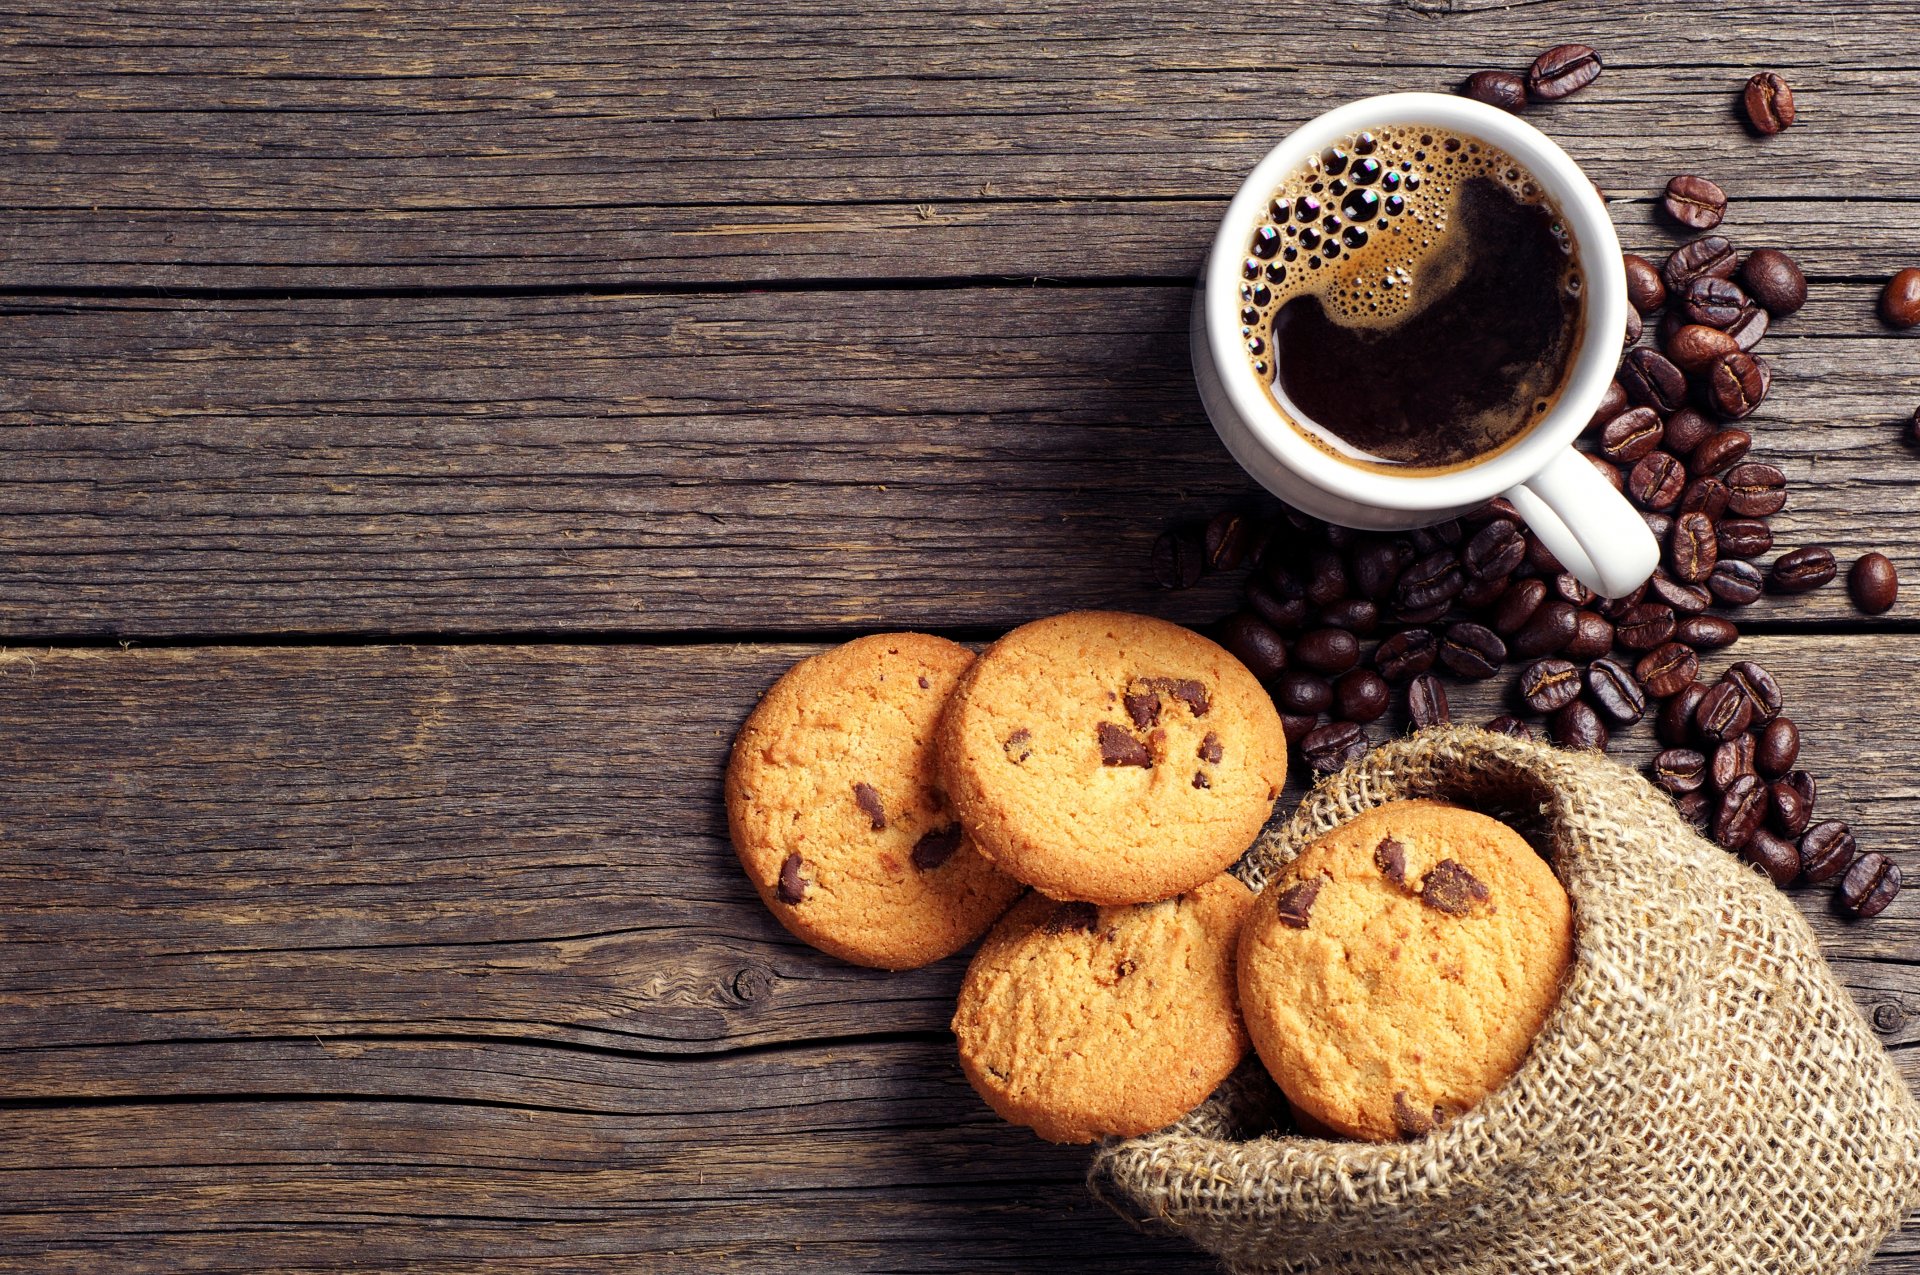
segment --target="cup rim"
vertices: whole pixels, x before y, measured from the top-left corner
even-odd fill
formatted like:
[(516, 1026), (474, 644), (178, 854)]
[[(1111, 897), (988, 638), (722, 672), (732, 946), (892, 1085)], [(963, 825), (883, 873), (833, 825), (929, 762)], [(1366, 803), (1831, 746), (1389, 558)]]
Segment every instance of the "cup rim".
[[(1372, 96), (1324, 112), (1290, 132), (1248, 174), (1224, 214), (1208, 259), (1205, 298), (1210, 351), (1221, 386), (1256, 441), (1302, 479), (1344, 499), (1386, 509), (1412, 511), (1451, 509), (1484, 501), (1530, 479), (1584, 430), (1616, 375), (1626, 327), (1626, 280), (1618, 238), (1598, 188), (1556, 142), (1518, 116), (1472, 99), (1448, 94), (1410, 92)], [(1344, 463), (1315, 446), (1284, 418), (1258, 382), (1239, 340), (1240, 266), (1250, 234), (1282, 178), (1312, 154), (1354, 131), (1401, 123), (1423, 123), (1464, 132), (1509, 152), (1536, 177), (1564, 214), (1583, 265), (1585, 335), (1574, 366), (1553, 409), (1520, 440), (1477, 464), (1446, 473), (1399, 475)]]

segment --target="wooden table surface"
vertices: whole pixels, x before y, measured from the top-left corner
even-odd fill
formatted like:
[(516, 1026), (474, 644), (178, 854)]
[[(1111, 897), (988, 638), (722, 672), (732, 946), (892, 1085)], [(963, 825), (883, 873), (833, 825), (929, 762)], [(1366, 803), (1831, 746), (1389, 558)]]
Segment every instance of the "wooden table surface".
[[(1199, 412), (1184, 345), (1189, 277), (1240, 174), (1291, 126), (1340, 101), (1388, 89), (1439, 89), (1572, 38), (1599, 46), (1608, 68), (1593, 89), (1533, 114), (1604, 186), (1629, 246), (1666, 250), (1652, 196), (1673, 172), (1700, 171), (1730, 190), (1735, 241), (1788, 247), (1807, 265), (1813, 299), (1765, 343), (1779, 374), (1753, 430), (1794, 484), (1780, 543), (1890, 552), (1912, 583), (1892, 615), (1865, 622), (1837, 589), (1756, 608), (1739, 650), (1777, 669), (1831, 813), (1920, 873), (1913, 705), (1920, 700), (1920, 461), (1899, 424), (1920, 397), (1914, 346), (1873, 319), (1878, 282), (1920, 256), (1920, 23), (1909, 0), (1481, 4), (1478, 0), (868, 2), (310, 4), (185, 0), (0, 9), (0, 1268), (9, 1271), (1205, 1271), (1183, 1244), (1139, 1236), (1083, 1193), (1084, 1156), (995, 1121), (958, 1075), (946, 1026), (962, 960), (899, 976), (850, 968), (792, 941), (759, 907), (728, 850), (718, 786), (728, 740), (760, 692), (794, 659), (860, 632), (913, 625), (975, 641), (1045, 612), (1099, 603), (1203, 623), (1230, 607), (1230, 583), (1165, 595), (1149, 584), (1147, 550), (1168, 517), (1208, 514), (1249, 489)], [(1802, 898), (1832, 960), (1911, 1080), (1920, 1083), (1920, 894), (1871, 924), (1846, 924), (1812, 891)], [(1736, 123), (1737, 89), (1762, 67), (1794, 82), (1801, 124), (1763, 141)], [(1894, 1236), (1874, 1271), (1920, 1273), (1920, 1236)], [(1486, 688), (1455, 693), (1462, 715), (1495, 711)]]

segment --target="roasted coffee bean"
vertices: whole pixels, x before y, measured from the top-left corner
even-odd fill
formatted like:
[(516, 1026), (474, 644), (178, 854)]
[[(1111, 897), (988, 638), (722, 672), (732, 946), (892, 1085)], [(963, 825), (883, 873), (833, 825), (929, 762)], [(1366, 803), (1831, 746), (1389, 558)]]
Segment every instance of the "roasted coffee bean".
[(1752, 352), (1768, 332), (1770, 324), (1768, 313), (1763, 309), (1756, 306), (1748, 306), (1726, 330), (1741, 351)]
[(1733, 467), (1723, 478), (1730, 490), (1729, 510), (1737, 516), (1754, 518), (1767, 517), (1779, 511), (1786, 504), (1786, 485), (1784, 476), (1778, 468), (1770, 464), (1748, 461)]
[(1761, 72), (1751, 77), (1744, 90), (1743, 101), (1747, 116), (1754, 129), (1764, 135), (1776, 134), (1793, 124), (1796, 115), (1792, 90), (1785, 80), (1775, 72)]
[(1561, 649), (1561, 654), (1571, 659), (1590, 660), (1605, 655), (1613, 646), (1615, 634), (1614, 626), (1596, 611), (1582, 609), (1575, 613), (1574, 637)]
[(1689, 614), (1704, 611), (1713, 601), (1712, 594), (1702, 585), (1675, 580), (1660, 568), (1656, 569), (1649, 581), (1649, 594), (1679, 612)]
[(1472, 680), (1480, 680), (1493, 676), (1507, 657), (1507, 645), (1496, 633), (1482, 625), (1470, 622), (1459, 622), (1448, 627), (1442, 640), (1439, 655), (1440, 662), (1459, 677)]
[(1678, 694), (1693, 682), (1698, 672), (1697, 654), (1691, 648), (1676, 642), (1669, 642), (1645, 654), (1635, 665), (1635, 675), (1648, 693), (1662, 699)]
[(1797, 790), (1792, 786), (1783, 782), (1775, 782), (1769, 786), (1770, 811), (1768, 816), (1776, 830), (1783, 836), (1797, 838), (1805, 831), (1810, 820), (1811, 812)]
[(1712, 275), (1702, 275), (1690, 280), (1683, 293), (1679, 311), (1689, 325), (1704, 326), (1711, 330), (1723, 332), (1733, 324), (1750, 303), (1747, 294), (1730, 279)]
[(1272, 593), (1263, 581), (1249, 582), (1245, 592), (1246, 603), (1259, 617), (1277, 630), (1284, 632), (1299, 629), (1309, 617), (1309, 608), (1304, 598), (1286, 599)]
[(1793, 882), (1800, 874), (1800, 857), (1795, 844), (1778, 836), (1764, 826), (1755, 830), (1742, 850), (1743, 857), (1766, 873), (1776, 886), (1783, 888)]
[(1665, 190), (1663, 206), (1670, 217), (1683, 226), (1698, 230), (1710, 229), (1721, 223), (1728, 205), (1727, 195), (1718, 185), (1704, 178), (1692, 175), (1681, 175), (1670, 179)]
[(1356, 668), (1342, 675), (1333, 686), (1334, 701), (1333, 714), (1339, 719), (1357, 723), (1371, 722), (1385, 713), (1390, 705), (1390, 690), (1385, 680), (1372, 670)]
[(1897, 602), (1898, 590), (1897, 571), (1889, 558), (1879, 552), (1870, 552), (1858, 558), (1849, 571), (1848, 582), (1849, 593), (1856, 607), (1866, 614), (1879, 615), (1890, 609)]
[(1592, 434), (1630, 406), (1624, 389), (1616, 380), (1609, 382), (1599, 406), (1583, 432)]
[(1282, 711), (1298, 714), (1317, 714), (1327, 711), (1332, 705), (1332, 690), (1328, 680), (1307, 672), (1294, 670), (1283, 674), (1274, 685), (1273, 696)]
[(1597, 598), (1593, 590), (1570, 572), (1562, 571), (1555, 574), (1550, 583), (1553, 591), (1560, 598), (1577, 607), (1583, 607), (1595, 602)]
[(1243, 611), (1234, 614), (1225, 621), (1220, 636), (1222, 645), (1235, 656), (1262, 682), (1270, 680), (1287, 668), (1285, 643), (1280, 633), (1254, 614)]
[(1574, 638), (1576, 627), (1576, 608), (1561, 599), (1552, 599), (1542, 604), (1519, 630), (1512, 635), (1511, 652), (1516, 658), (1531, 659), (1559, 652)]
[(1680, 329), (1689, 322), (1684, 310), (1683, 297), (1676, 296), (1670, 299), (1671, 304), (1661, 318), (1654, 342), (1663, 349), (1671, 342)]
[(1195, 526), (1182, 525), (1166, 530), (1156, 541), (1151, 552), (1151, 566), (1156, 583), (1163, 589), (1182, 590), (1191, 588), (1198, 584), (1205, 570), (1206, 559), (1203, 530)]
[(1527, 85), (1523, 77), (1509, 72), (1488, 70), (1474, 73), (1466, 80), (1463, 91), (1469, 98), (1512, 112), (1523, 110), (1527, 100)]
[(1420, 559), (1404, 570), (1398, 579), (1395, 596), (1397, 604), (1404, 610), (1418, 610), (1450, 602), (1465, 585), (1465, 577), (1452, 550), (1441, 549)]
[(1583, 700), (1576, 699), (1552, 714), (1549, 720), (1549, 733), (1555, 744), (1566, 749), (1606, 751), (1610, 739), (1609, 732), (1597, 712)]
[(1644, 257), (1630, 253), (1623, 256), (1629, 301), (1633, 308), (1644, 316), (1655, 312), (1666, 303), (1667, 293), (1658, 269)]
[(1779, 716), (1783, 706), (1783, 695), (1773, 675), (1759, 663), (1752, 661), (1742, 661), (1732, 664), (1723, 676), (1723, 681), (1739, 688), (1751, 703), (1753, 720), (1756, 727), (1768, 725)]
[(1693, 279), (1705, 276), (1731, 278), (1737, 264), (1737, 255), (1726, 237), (1709, 235), (1682, 244), (1669, 255), (1661, 267), (1662, 280), (1671, 295), (1684, 295), (1688, 285)]
[(1689, 455), (1703, 441), (1718, 429), (1717, 425), (1700, 412), (1692, 408), (1682, 408), (1667, 419), (1662, 445), (1665, 449), (1679, 455)]
[(1809, 810), (1816, 806), (1817, 786), (1811, 774), (1802, 768), (1789, 771), (1782, 779), (1796, 788), (1806, 800)]
[(1588, 46), (1576, 43), (1556, 46), (1542, 54), (1531, 64), (1526, 76), (1526, 85), (1530, 97), (1538, 101), (1554, 101), (1566, 97), (1593, 82), (1601, 72), (1601, 61), (1598, 54)]
[(1675, 579), (1685, 583), (1702, 583), (1710, 575), (1717, 561), (1717, 543), (1713, 521), (1700, 512), (1681, 514), (1676, 520), (1668, 544), (1667, 567)]
[(1695, 477), (1716, 474), (1730, 467), (1745, 457), (1752, 444), (1751, 434), (1735, 427), (1717, 431), (1699, 444), (1689, 459), (1689, 467)]
[(1207, 565), (1211, 570), (1232, 571), (1244, 565), (1251, 538), (1251, 520), (1241, 513), (1230, 511), (1215, 516), (1206, 526), (1203, 539)]
[(1553, 712), (1579, 696), (1582, 686), (1580, 670), (1569, 660), (1550, 658), (1537, 661), (1522, 671), (1519, 687), (1523, 700), (1532, 711), (1543, 714)]
[(1757, 774), (1754, 758), (1755, 750), (1754, 737), (1750, 733), (1739, 735), (1718, 745), (1713, 751), (1708, 773), (1708, 783), (1715, 793), (1723, 793), (1740, 776)]
[(1802, 307), (1808, 294), (1805, 276), (1796, 262), (1784, 252), (1769, 247), (1752, 251), (1741, 265), (1740, 275), (1748, 293), (1772, 315), (1782, 317), (1792, 314)]
[(1832, 879), (1844, 872), (1854, 859), (1857, 846), (1847, 824), (1841, 821), (1831, 820), (1813, 826), (1802, 836), (1799, 848), (1802, 871), (1806, 880), (1816, 883)]
[(1355, 595), (1377, 602), (1384, 601), (1392, 595), (1399, 573), (1409, 560), (1405, 546), (1397, 540), (1370, 539), (1354, 547), (1349, 555), (1348, 572), (1349, 583)]
[[(1716, 527), (1718, 553), (1721, 559), (1751, 559), (1769, 551), (1773, 544), (1773, 536), (1767, 523), (1758, 519), (1744, 518), (1731, 518), (1720, 521)], [(1732, 489), (1728, 489), (1729, 501)]]
[(1658, 754), (1652, 764), (1652, 777), (1657, 786), (1676, 796), (1700, 790), (1706, 783), (1707, 761), (1700, 753), (1687, 748), (1669, 748)]
[(1423, 673), (1413, 678), (1407, 688), (1408, 711), (1411, 722), (1417, 729), (1448, 724), (1451, 719), (1447, 696), (1441, 683), (1431, 674)]
[(1887, 323), (1899, 329), (1911, 328), (1920, 322), (1920, 268), (1908, 267), (1897, 272), (1885, 286), (1880, 301), (1881, 314)]
[(1728, 741), (1744, 733), (1753, 721), (1753, 704), (1741, 687), (1728, 681), (1721, 681), (1710, 686), (1695, 711), (1695, 730), (1699, 737), (1708, 742), (1717, 743)]
[(1703, 790), (1677, 797), (1674, 803), (1677, 810), (1685, 820), (1695, 828), (1704, 832), (1710, 823), (1716, 800)]
[(1647, 584), (1644, 582), (1622, 597), (1601, 600), (1596, 608), (1602, 616), (1612, 622), (1617, 622), (1629, 611), (1635, 607), (1644, 604), (1647, 591)]
[(1646, 696), (1640, 685), (1623, 665), (1609, 657), (1593, 660), (1584, 676), (1588, 694), (1599, 709), (1616, 724), (1626, 725), (1639, 721), (1646, 711)]
[(1855, 859), (1842, 878), (1837, 893), (1840, 904), (1848, 911), (1861, 918), (1870, 918), (1884, 911), (1900, 891), (1902, 878), (1899, 868), (1883, 854), (1870, 852)]
[(1676, 616), (1672, 608), (1659, 603), (1643, 603), (1623, 613), (1616, 624), (1616, 639), (1620, 646), (1632, 651), (1648, 651), (1672, 639), (1676, 629)]
[(1631, 401), (1666, 413), (1674, 411), (1684, 403), (1687, 389), (1684, 372), (1664, 355), (1652, 348), (1638, 348), (1629, 354), (1619, 374), (1619, 378)]
[(1787, 716), (1776, 716), (1760, 734), (1754, 750), (1755, 765), (1760, 773), (1772, 779), (1781, 779), (1792, 769), (1800, 751), (1800, 737), (1795, 723)]
[(1509, 715), (1501, 715), (1487, 721), (1484, 726), (1485, 730), (1533, 742), (1538, 738), (1531, 727), (1519, 719)]
[(1617, 491), (1624, 491), (1624, 479), (1620, 468), (1597, 453), (1579, 453), (1584, 456), (1605, 481)]
[(1830, 582), (1836, 573), (1836, 562), (1830, 550), (1822, 546), (1808, 546), (1785, 553), (1775, 560), (1768, 574), (1768, 585), (1773, 591), (1786, 594), (1797, 594), (1813, 590)]
[(1294, 644), (1293, 655), (1296, 661), (1307, 668), (1331, 675), (1336, 675), (1354, 667), (1359, 659), (1358, 643), (1353, 634), (1343, 629), (1329, 627), (1312, 630), (1302, 635)]
[[(1536, 536), (1528, 532), (1527, 567), (1539, 575), (1552, 575), (1564, 569), (1562, 565)], [(1606, 469), (1614, 468), (1600, 458), (1589, 456), (1589, 460), (1595, 460), (1599, 467)], [(1613, 469), (1617, 491), (1619, 479), (1618, 470)]]
[(1504, 637), (1510, 637), (1520, 630), (1547, 599), (1548, 589), (1544, 582), (1536, 578), (1528, 578), (1509, 584), (1495, 605), (1491, 619), (1491, 627)]
[(1267, 587), (1278, 596), (1291, 600), (1306, 600), (1306, 581), (1304, 575), (1296, 569), (1290, 560), (1284, 560), (1276, 554), (1271, 561), (1264, 564), (1261, 573), (1261, 578)]
[(1677, 458), (1663, 451), (1652, 451), (1636, 463), (1627, 478), (1627, 495), (1646, 510), (1662, 512), (1676, 508), (1687, 484), (1687, 467)]
[(1305, 566), (1305, 590), (1307, 599), (1313, 606), (1324, 607), (1347, 596), (1349, 591), (1345, 559), (1338, 553), (1328, 549), (1309, 553)]
[[(1665, 698), (1656, 719), (1656, 735), (1661, 742), (1669, 747), (1684, 747), (1694, 743), (1693, 714), (1707, 687), (1702, 683), (1692, 682)], [(1649, 693), (1656, 693), (1649, 687)]]
[(1725, 848), (1736, 851), (1744, 847), (1761, 825), (1767, 812), (1768, 802), (1765, 788), (1755, 775), (1741, 775), (1722, 793), (1712, 826), (1713, 836)]
[(1281, 719), (1284, 736), (1289, 747), (1297, 748), (1306, 735), (1320, 724), (1319, 714), (1295, 714), (1282, 712)]
[(1725, 512), (1731, 493), (1724, 483), (1716, 477), (1706, 476), (1689, 483), (1682, 495), (1678, 510), (1682, 513), (1699, 512), (1716, 521), (1716, 533), (1718, 528), (1718, 521)]
[(1458, 597), (1458, 603), (1469, 610), (1480, 611), (1493, 605), (1512, 581), (1508, 575), (1499, 575), (1480, 580), (1470, 581)]
[(1645, 329), (1645, 322), (1638, 311), (1629, 306), (1625, 317), (1623, 329), (1623, 348), (1633, 346), (1641, 339)]
[(1715, 359), (1707, 371), (1707, 396), (1711, 405), (1720, 416), (1728, 420), (1742, 419), (1756, 409), (1765, 397), (1768, 381), (1762, 366), (1754, 357), (1741, 350)]
[(1611, 420), (1602, 428), (1598, 440), (1598, 450), (1609, 460), (1619, 464), (1632, 464), (1645, 456), (1661, 443), (1664, 432), (1664, 426), (1659, 415), (1651, 408), (1642, 406), (1625, 411)]
[(1764, 590), (1764, 575), (1751, 563), (1743, 560), (1732, 559), (1717, 562), (1707, 581), (1707, 587), (1713, 598), (1722, 605), (1730, 607), (1745, 607), (1758, 600)]
[(1300, 753), (1314, 771), (1324, 774), (1336, 771), (1366, 755), (1370, 743), (1361, 727), (1351, 722), (1342, 721), (1316, 727), (1301, 740)]
[(1521, 565), (1525, 557), (1525, 542), (1519, 526), (1513, 521), (1499, 519), (1487, 523), (1468, 540), (1462, 552), (1462, 563), (1468, 575), (1476, 580), (1509, 575)]
[(1322, 626), (1347, 630), (1358, 636), (1368, 636), (1377, 629), (1379, 621), (1379, 608), (1375, 603), (1363, 598), (1345, 598), (1320, 610), (1317, 619)]
[(1374, 666), (1389, 683), (1401, 684), (1428, 671), (1437, 658), (1439, 643), (1435, 635), (1426, 628), (1410, 628), (1381, 641), (1374, 654)]
[(1648, 510), (1640, 510), (1642, 519), (1657, 543), (1664, 543), (1671, 534), (1673, 518), (1665, 513)]
[(1674, 639), (1692, 647), (1697, 651), (1719, 649), (1732, 645), (1738, 639), (1739, 633), (1733, 622), (1719, 616), (1702, 614), (1687, 616), (1676, 623), (1673, 633)]
[(1668, 357), (1685, 372), (1699, 373), (1721, 356), (1739, 351), (1738, 343), (1725, 332), (1699, 323), (1690, 323), (1680, 327), (1663, 345)]

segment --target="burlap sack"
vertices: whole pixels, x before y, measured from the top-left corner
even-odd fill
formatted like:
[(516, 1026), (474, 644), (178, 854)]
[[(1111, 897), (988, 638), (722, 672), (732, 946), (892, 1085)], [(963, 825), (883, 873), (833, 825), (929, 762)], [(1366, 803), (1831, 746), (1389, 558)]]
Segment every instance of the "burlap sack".
[(1765, 878), (1693, 832), (1655, 788), (1617, 763), (1458, 727), (1388, 745), (1316, 788), (1291, 822), (1265, 835), (1239, 869), (1254, 888), (1318, 834), (1388, 799), (1421, 796), (1455, 801), (1507, 820), (1549, 856), (1574, 902), (1576, 960), (1561, 1000), (1517, 1075), (1466, 1115), (1417, 1142), (1372, 1145), (1281, 1134), (1283, 1105), (1255, 1059), (1202, 1108), (1163, 1132), (1100, 1147), (1089, 1175), (1095, 1192), (1136, 1223), (1179, 1230), (1239, 1272), (1438, 1273), (1825, 1273), (1857, 1270), (1920, 1198), (1920, 1111), (1791, 902)]

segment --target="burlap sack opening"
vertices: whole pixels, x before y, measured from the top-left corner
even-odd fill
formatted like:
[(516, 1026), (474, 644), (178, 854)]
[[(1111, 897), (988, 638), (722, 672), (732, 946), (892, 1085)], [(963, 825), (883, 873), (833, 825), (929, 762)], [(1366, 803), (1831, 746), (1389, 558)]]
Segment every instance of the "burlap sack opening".
[(1094, 1192), (1135, 1223), (1179, 1231), (1238, 1271), (1373, 1273), (1836, 1272), (1858, 1269), (1920, 1198), (1920, 1111), (1870, 1028), (1820, 956), (1812, 931), (1783, 893), (1732, 855), (1696, 835), (1660, 793), (1633, 772), (1597, 756), (1569, 753), (1473, 729), (1454, 727), (1388, 745), (1317, 787), (1290, 822), (1264, 836), (1238, 870), (1255, 889), (1318, 834), (1388, 799), (1422, 796), (1454, 801), (1506, 819), (1548, 856), (1574, 901), (1576, 961), (1561, 999), (1518, 1074), (1472, 1111), (1424, 1139), (1390, 1146), (1336, 1142), (1284, 1133), (1284, 1101), (1253, 1059), (1204, 1106), (1166, 1131), (1101, 1146), (1089, 1174)]

